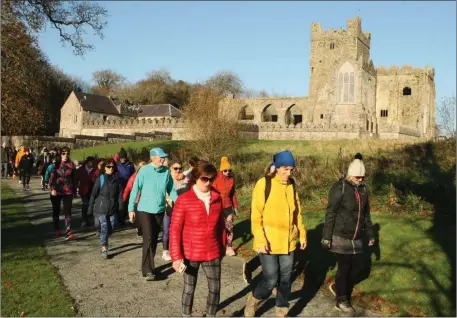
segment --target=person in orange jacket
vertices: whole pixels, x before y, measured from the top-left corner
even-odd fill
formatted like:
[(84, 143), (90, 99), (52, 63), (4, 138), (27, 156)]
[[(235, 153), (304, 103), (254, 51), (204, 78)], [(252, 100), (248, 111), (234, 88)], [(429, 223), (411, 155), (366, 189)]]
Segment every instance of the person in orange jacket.
[(234, 235), (234, 219), (238, 214), (237, 210), (238, 208), (238, 204), (236, 196), (235, 186), (235, 182), (232, 171), (232, 167), (227, 157), (222, 157), (219, 171), (213, 184), (213, 188), (219, 192), (222, 198), (224, 213), (226, 220), (227, 243), (226, 254), (229, 256), (233, 256), (236, 254), (232, 246)]
[(22, 182), (22, 173), (20, 169), (19, 168), (19, 163), (21, 159), (24, 154), (24, 146), (22, 145), (21, 144), (20, 149), (17, 153), (15, 159), (15, 163), (14, 167), (15, 172), (14, 175), (20, 174), (19, 175), (19, 184), (23, 183)]

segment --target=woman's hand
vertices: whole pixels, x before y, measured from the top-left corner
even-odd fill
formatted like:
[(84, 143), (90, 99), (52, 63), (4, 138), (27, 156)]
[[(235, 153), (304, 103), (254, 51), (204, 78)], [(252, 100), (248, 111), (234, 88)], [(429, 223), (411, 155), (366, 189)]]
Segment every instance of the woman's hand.
[(270, 250), (268, 247), (269, 246), (265, 246), (263, 247), (258, 249), (257, 252), (261, 254), (269, 254)]
[(135, 213), (134, 211), (130, 211), (129, 214), (129, 219), (130, 223), (132, 223), (133, 225), (135, 218)]
[(305, 242), (300, 244), (300, 249), (302, 250), (306, 249), (307, 243)]
[(369, 241), (368, 246), (373, 246), (375, 244), (375, 240), (373, 239)]
[(52, 196), (56, 196), (57, 194), (56, 190), (52, 190), (51, 193)]
[(183, 260), (178, 260), (174, 261), (172, 265), (173, 269), (177, 272), (179, 272), (179, 268)]

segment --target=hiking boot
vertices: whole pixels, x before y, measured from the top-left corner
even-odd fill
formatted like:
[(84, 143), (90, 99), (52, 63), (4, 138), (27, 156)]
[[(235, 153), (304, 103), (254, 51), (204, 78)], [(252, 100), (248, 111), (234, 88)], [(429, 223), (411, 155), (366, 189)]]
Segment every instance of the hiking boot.
[(336, 305), (335, 306), (336, 309), (344, 313), (351, 314), (355, 314), (355, 309), (354, 309), (349, 301), (337, 301)]
[(152, 273), (148, 273), (144, 276), (146, 281), (152, 281), (156, 280), (156, 275), (155, 275)]
[(236, 252), (234, 251), (232, 247), (227, 247), (226, 250), (226, 255), (231, 256), (235, 256), (236, 254)]
[(244, 316), (247, 317), (255, 317), (255, 314), (257, 310), (259, 303), (260, 305), (261, 300), (257, 299), (250, 293), (248, 296), (247, 302), (244, 311)]
[(275, 307), (276, 315), (276, 317), (287, 317), (288, 311), (289, 313), (289, 308), (287, 307)]
[(336, 297), (336, 294), (335, 283), (333, 283), (329, 285), (328, 288), (333, 295), (334, 296)]
[(162, 258), (166, 261), (171, 261), (171, 259), (170, 254), (168, 250), (164, 250), (163, 253)]

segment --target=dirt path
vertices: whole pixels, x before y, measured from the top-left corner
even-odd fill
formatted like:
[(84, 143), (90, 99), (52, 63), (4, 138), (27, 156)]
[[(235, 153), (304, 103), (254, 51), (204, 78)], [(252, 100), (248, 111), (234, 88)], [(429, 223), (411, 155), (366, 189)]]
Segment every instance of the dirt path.
[[(53, 265), (57, 267), (65, 285), (76, 302), (77, 309), (82, 316), (181, 316), (182, 276), (174, 272), (170, 263), (161, 259), (162, 247), (160, 243), (155, 261), (167, 276), (165, 280), (153, 282), (147, 282), (142, 278), (140, 269), (141, 249), (141, 240), (136, 237), (135, 230), (127, 227), (119, 229), (109, 238), (111, 259), (103, 261), (99, 252), (99, 240), (94, 233), (84, 233), (76, 230), (79, 239), (68, 242), (54, 238), (51, 207), (48, 192), (42, 192), (37, 178), (32, 178), (30, 191), (24, 193), (16, 180), (7, 181), (12, 188), (23, 196), (29, 218), (46, 238), (46, 248)], [(236, 257), (226, 257), (223, 262), (222, 277), (221, 305), (217, 316), (242, 316), (246, 296), (250, 290), (241, 277), (243, 259)], [(293, 299), (291, 303), (293, 314), (299, 316), (334, 316), (340, 313), (334, 309), (334, 300), (324, 291), (320, 291), (306, 304), (303, 299), (301, 289), (304, 283), (296, 280), (293, 286)], [(201, 271), (194, 302), (194, 316), (201, 315), (205, 310), (207, 292), (206, 279)], [(259, 312), (264, 316), (274, 316), (274, 299), (271, 298), (262, 305)], [(79, 228), (80, 200), (75, 199), (73, 211), (73, 229)], [(377, 314), (362, 310), (359, 314), (365, 316)]]

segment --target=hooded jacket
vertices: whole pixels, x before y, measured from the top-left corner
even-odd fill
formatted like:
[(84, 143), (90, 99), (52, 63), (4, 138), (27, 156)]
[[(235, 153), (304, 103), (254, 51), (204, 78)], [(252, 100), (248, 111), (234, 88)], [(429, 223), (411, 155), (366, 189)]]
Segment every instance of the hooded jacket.
[(135, 202), (138, 194), (141, 190), (141, 195), (138, 203), (137, 210), (143, 212), (157, 214), (165, 211), (166, 201), (166, 193), (168, 193), (174, 202), (178, 196), (174, 186), (173, 179), (167, 167), (156, 167), (151, 163), (141, 168), (136, 177), (130, 196), (128, 207), (128, 211), (134, 211)]
[(265, 193), (266, 179), (262, 178), (256, 182), (253, 192), (251, 210), (251, 226), (254, 239), (253, 247), (256, 251), (266, 246), (271, 250), (271, 254), (287, 254), (295, 250), (298, 242), (302, 243), (306, 243), (306, 230), (303, 223), (299, 198), (292, 184), (284, 182), (277, 175), (271, 179), (271, 190), (267, 202), (265, 202)]
[(30, 153), (23, 155), (19, 162), (19, 169), (27, 171), (31, 171), (33, 169), (34, 159), (33, 155)]
[[(96, 180), (90, 197), (88, 213), (90, 215), (117, 215), (119, 208), (119, 200), (120, 186), (118, 178), (116, 176), (105, 174), (103, 174)], [(100, 179), (103, 175), (104, 181), (103, 185), (100, 189)]]
[(117, 168), (118, 172), (117, 173), (118, 181), (124, 189), (127, 184), (129, 179), (135, 172), (135, 168), (132, 162), (128, 161), (122, 164), (119, 160), (117, 163)]
[(219, 171), (213, 183), (213, 188), (219, 192), (221, 196), (223, 204), (223, 209), (232, 207), (236, 209), (238, 208), (238, 204), (236, 196), (235, 187), (235, 179), (231, 176), (226, 176), (220, 171)]

